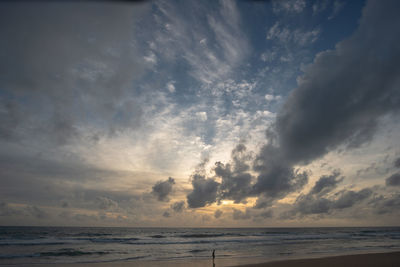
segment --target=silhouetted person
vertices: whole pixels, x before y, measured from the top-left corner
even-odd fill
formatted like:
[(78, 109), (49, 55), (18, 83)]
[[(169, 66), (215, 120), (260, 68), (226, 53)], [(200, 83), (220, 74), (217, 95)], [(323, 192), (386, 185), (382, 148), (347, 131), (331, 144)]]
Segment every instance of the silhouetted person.
[(215, 267), (215, 261), (214, 263), (215, 257), (215, 248), (212, 252), (213, 266), (214, 267)]

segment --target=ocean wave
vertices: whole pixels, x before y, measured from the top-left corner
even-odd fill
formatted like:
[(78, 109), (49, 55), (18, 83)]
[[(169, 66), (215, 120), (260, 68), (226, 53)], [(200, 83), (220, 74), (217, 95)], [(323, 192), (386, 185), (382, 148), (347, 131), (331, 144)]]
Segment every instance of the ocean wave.
[(186, 238), (211, 238), (215, 237), (232, 236), (245, 236), (245, 235), (238, 233), (194, 233), (192, 234), (185, 234), (177, 235), (177, 237)]
[(6, 259), (29, 258), (50, 257), (58, 257), (62, 256), (71, 257), (81, 256), (96, 255), (102, 255), (109, 254), (109, 252), (103, 251), (90, 251), (92, 252), (85, 251), (69, 248), (65, 248), (55, 251), (50, 251), (37, 253), (25, 254), (10, 254), (0, 255), (0, 259)]
[(259, 234), (253, 234), (256, 235), (263, 235), (261, 236), (268, 235), (285, 235), (294, 234), (290, 232), (279, 232), (265, 231), (267, 232), (263, 232)]
[(206, 251), (210, 251), (207, 249), (194, 249), (187, 252), (192, 253), (198, 253)]
[(278, 243), (278, 241), (263, 239), (212, 239), (208, 240), (206, 239), (203, 239), (199, 240), (162, 240), (158, 241), (152, 240), (146, 240), (134, 241), (126, 244), (137, 245), (180, 245), (201, 244), (206, 244), (225, 243), (245, 243), (266, 242), (273, 242), (274, 244)]
[(218, 237), (223, 236), (228, 234), (211, 234), (203, 233), (205, 234), (201, 233), (203, 234), (187, 234), (179, 235), (179, 237), (186, 238), (203, 238)]
[(78, 250), (70, 248), (66, 248), (56, 251), (43, 252), (39, 253), (40, 258), (41, 257), (48, 257), (67, 256), (76, 256), (95, 255), (102, 255), (109, 254), (109, 252), (101, 251), (90, 252)]
[(87, 232), (83, 232), (81, 233), (71, 235), (74, 236), (85, 236), (90, 237), (105, 236), (109, 236), (113, 234), (109, 233), (95, 233)]
[(55, 241), (37, 240), (19, 241), (21, 240), (16, 241), (12, 240), (8, 240), (6, 241), (2, 241), (0, 242), (0, 246), (34, 246), (53, 245), (58, 245), (71, 244), (72, 242), (61, 241), (59, 240)]
[(0, 259), (14, 259), (23, 258), (27, 258), (40, 257), (36, 254), (2, 254), (4, 255), (0, 255)]
[(73, 240), (80, 241), (88, 241), (94, 243), (128, 243), (134, 241), (141, 240), (138, 238), (131, 237), (125, 238), (121, 237), (109, 238), (99, 238), (83, 237), (79, 237), (77, 238), (73, 238), (67, 239), (65, 240), (75, 241)]
[(167, 236), (159, 235), (153, 235), (149, 237), (153, 238), (164, 238)]

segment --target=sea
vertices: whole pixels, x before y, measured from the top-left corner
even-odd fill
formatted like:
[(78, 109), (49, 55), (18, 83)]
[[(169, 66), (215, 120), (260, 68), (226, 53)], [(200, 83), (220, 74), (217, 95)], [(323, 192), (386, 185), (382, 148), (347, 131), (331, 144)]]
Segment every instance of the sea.
[(0, 265), (13, 264), (40, 264), (87, 263), (131, 261), (153, 261), (209, 259), (214, 249), (217, 258), (226, 259), (238, 257), (253, 258), (257, 257), (275, 260), (298, 258), (307, 258), (337, 255), (400, 251), (400, 227), (329, 228), (115, 228), (69, 227), (0, 227)]

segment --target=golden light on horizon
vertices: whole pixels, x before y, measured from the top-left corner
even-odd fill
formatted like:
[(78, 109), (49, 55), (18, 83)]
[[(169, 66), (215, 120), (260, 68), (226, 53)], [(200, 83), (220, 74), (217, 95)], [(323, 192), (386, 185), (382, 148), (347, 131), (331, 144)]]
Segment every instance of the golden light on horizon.
[(224, 205), (228, 205), (233, 204), (235, 203), (231, 200), (222, 200), (221, 204)]

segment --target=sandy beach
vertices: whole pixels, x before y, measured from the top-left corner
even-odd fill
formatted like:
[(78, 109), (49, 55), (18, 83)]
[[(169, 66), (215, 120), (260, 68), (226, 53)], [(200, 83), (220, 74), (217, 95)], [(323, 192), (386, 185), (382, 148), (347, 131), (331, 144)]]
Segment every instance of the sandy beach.
[[(82, 267), (86, 266), (91, 267), (105, 267), (109, 266), (126, 267), (171, 267), (175, 266), (180, 267), (186, 266), (197, 267), (225, 267), (229, 266), (246, 267), (315, 267), (319, 266), (330, 267), (352, 267), (356, 266), (371, 267), (395, 267), (400, 266), (400, 251), (398, 252), (361, 254), (353, 255), (335, 256), (319, 258), (297, 259), (274, 261), (268, 261), (268, 259), (262, 258), (245, 258), (217, 259), (213, 262), (211, 259), (207, 260), (163, 261), (132, 261), (118, 262), (96, 263), (62, 264), (56, 264), (55, 262), (54, 266), (67, 267)], [(12, 266), (25, 267), (32, 266), (31, 264), (23, 264), (21, 265), (1, 265), (4, 266)], [(54, 264), (35, 264), (34, 266), (39, 267), (51, 266)]]
[(391, 267), (400, 266), (400, 252), (395, 252), (391, 253), (382, 253), (364, 254), (354, 255), (338, 256), (321, 258), (309, 259), (304, 259), (281, 261), (263, 263), (257, 264), (253, 264), (241, 265), (241, 267), (307, 267), (315, 267), (319, 266), (330, 267), (352, 267), (356, 266), (371, 267)]

